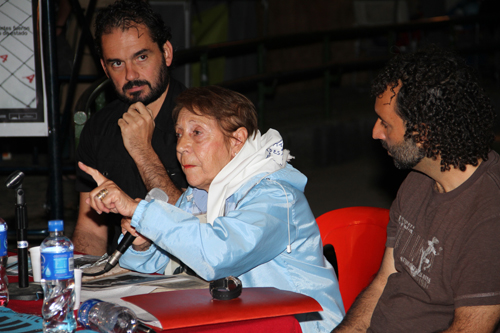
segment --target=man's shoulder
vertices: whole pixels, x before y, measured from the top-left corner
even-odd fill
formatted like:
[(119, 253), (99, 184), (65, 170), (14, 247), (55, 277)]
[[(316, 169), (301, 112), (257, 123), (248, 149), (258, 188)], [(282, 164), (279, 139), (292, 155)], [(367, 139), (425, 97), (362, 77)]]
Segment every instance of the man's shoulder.
[(486, 169), (484, 173), (487, 177), (491, 178), (500, 189), (500, 157), (498, 153), (492, 150), (488, 155), (488, 159), (485, 163), (485, 169)]
[(169, 85), (167, 96), (166, 96), (159, 113), (156, 119), (157, 125), (164, 123), (168, 123), (171, 122), (171, 115), (174, 108), (176, 104), (176, 99), (179, 94), (183, 91), (187, 89), (182, 83), (172, 78), (171, 77)]
[(85, 141), (96, 136), (109, 135), (116, 135), (119, 129), (118, 121), (126, 111), (128, 108), (127, 104), (117, 99), (111, 102), (95, 113), (92, 113), (86, 122), (80, 137), (80, 142)]
[(413, 192), (419, 189), (424, 189), (428, 188), (436, 182), (432, 178), (420, 172), (412, 170), (408, 174), (401, 184), (400, 189), (399, 187), (399, 192), (404, 191), (409, 189)]
[(114, 124), (122, 117), (123, 113), (128, 110), (128, 105), (118, 99), (116, 99), (103, 107), (102, 109), (92, 114), (89, 119), (86, 125), (89, 124), (92, 126), (95, 126), (95, 124), (106, 124), (110, 122)]
[(170, 80), (168, 88), (168, 92), (163, 105), (169, 105), (173, 108), (174, 105), (175, 107), (175, 100), (180, 93), (187, 89), (182, 83), (177, 80), (173, 78), (170, 78)]
[(179, 81), (173, 78), (170, 79), (169, 88), (172, 93), (171, 97), (172, 96), (174, 98), (182, 92), (187, 89), (185, 85)]
[(489, 214), (500, 215), (500, 157), (497, 153), (492, 151), (488, 156), (488, 160), (484, 162), (484, 170), (479, 176), (473, 187), (471, 187), (471, 192), (468, 196), (474, 201), (474, 204), (479, 212), (483, 212)]

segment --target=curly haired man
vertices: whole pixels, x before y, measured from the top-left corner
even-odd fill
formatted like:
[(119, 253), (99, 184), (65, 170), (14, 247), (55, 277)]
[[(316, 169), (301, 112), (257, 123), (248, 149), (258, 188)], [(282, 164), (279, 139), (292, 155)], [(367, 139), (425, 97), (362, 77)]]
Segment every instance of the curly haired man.
[(500, 316), (500, 179), (500, 156), (490, 148), (494, 138), (493, 129), (494, 111), (472, 71), (461, 59), (446, 51), (431, 47), (415, 53), (396, 56), (375, 80), (372, 91), (376, 98), (375, 108), (378, 118), (373, 129), (373, 139), (379, 139), (398, 168), (413, 169), (403, 183), (391, 208), (385, 255), (380, 269), (374, 280), (358, 298), (335, 332), (499, 332), (497, 326)]

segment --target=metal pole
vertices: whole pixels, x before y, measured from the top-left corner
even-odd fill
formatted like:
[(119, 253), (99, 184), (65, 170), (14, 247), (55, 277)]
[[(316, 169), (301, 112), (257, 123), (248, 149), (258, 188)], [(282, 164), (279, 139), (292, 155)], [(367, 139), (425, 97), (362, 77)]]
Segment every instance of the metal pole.
[(62, 173), (61, 170), (61, 161), (60, 152), (58, 148), (59, 134), (59, 129), (60, 125), (59, 120), (60, 116), (59, 111), (59, 91), (57, 67), (57, 53), (56, 49), (54, 0), (40, 1), (42, 9), (42, 30), (43, 48), (46, 83), (49, 133), (48, 140), (49, 164), (49, 184), (50, 206), (50, 219), (63, 219)]
[(16, 219), (17, 235), (18, 263), (19, 261), (18, 270), (19, 268), (18, 280), (18, 284), (19, 288), (25, 288), (29, 286), (28, 277), (28, 251), (27, 232), (28, 226), (27, 213), (24, 190), (23, 191), (21, 183), (16, 190), (16, 208), (15, 215)]

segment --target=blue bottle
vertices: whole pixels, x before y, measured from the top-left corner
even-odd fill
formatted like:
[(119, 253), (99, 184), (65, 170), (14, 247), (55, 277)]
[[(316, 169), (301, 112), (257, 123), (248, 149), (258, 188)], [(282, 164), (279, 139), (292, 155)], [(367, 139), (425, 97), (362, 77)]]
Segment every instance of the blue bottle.
[(0, 306), (6, 306), (9, 300), (8, 281), (6, 273), (7, 255), (7, 223), (0, 217)]
[(42, 285), (44, 292), (44, 302), (42, 306), (43, 328), (43, 332), (50, 333), (75, 332), (77, 325), (73, 310), (75, 299), (73, 244), (63, 233), (64, 229), (64, 224), (62, 220), (52, 220), (48, 222), (49, 235), (42, 243), (40, 249), (41, 253)]

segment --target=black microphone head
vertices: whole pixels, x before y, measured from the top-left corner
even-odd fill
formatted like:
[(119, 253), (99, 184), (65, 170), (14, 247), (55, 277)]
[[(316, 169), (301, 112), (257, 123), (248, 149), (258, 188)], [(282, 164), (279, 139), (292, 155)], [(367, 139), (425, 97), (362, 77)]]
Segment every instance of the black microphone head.
[(153, 199), (162, 201), (167, 202), (168, 202), (168, 195), (162, 190), (158, 188), (154, 188), (148, 192), (145, 198), (145, 200), (149, 202)]
[(6, 187), (10, 189), (14, 189), (18, 187), (19, 186), (21, 186), (25, 176), (23, 172), (21, 171), (15, 171), (9, 175), (5, 182)]

